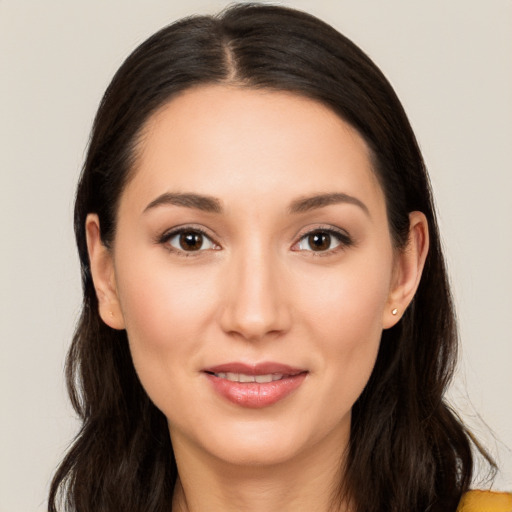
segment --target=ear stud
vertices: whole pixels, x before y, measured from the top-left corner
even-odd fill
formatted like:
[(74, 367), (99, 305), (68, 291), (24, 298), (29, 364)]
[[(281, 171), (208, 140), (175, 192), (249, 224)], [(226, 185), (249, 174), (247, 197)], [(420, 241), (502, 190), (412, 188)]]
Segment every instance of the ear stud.
[(398, 309), (396, 308), (395, 307), (392, 311), (392, 315), (396, 316), (398, 312)]

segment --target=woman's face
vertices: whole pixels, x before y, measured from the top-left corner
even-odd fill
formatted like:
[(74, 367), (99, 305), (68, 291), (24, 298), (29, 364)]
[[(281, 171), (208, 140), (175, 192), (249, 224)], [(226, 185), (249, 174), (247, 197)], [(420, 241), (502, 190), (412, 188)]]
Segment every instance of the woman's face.
[[(136, 370), (149, 397), (167, 417), (173, 443), (233, 463), (267, 464), (285, 461), (320, 448), (342, 450), (348, 439), (352, 407), (367, 382), (375, 362), (382, 330), (396, 322), (392, 297), (396, 279), (396, 258), (389, 235), (384, 196), (371, 167), (368, 149), (359, 134), (325, 106), (294, 94), (220, 86), (192, 88), (171, 101), (147, 122), (133, 176), (121, 196), (112, 257), (112, 289), (119, 306), (101, 314), (109, 325), (126, 328)], [(89, 219), (89, 234), (96, 221)]]

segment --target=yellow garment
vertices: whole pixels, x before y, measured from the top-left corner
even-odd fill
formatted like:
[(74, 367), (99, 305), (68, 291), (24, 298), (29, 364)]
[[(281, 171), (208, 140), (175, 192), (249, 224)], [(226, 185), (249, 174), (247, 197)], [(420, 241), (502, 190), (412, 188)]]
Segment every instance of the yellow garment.
[(457, 512), (512, 512), (512, 493), (500, 493), (496, 492), (472, 490), (464, 495), (457, 509)]

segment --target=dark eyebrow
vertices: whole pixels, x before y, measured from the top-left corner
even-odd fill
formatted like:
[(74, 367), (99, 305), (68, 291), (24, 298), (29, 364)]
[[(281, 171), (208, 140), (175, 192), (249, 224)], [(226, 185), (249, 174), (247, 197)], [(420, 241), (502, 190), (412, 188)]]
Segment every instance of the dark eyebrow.
[(144, 213), (153, 208), (164, 205), (172, 205), (198, 209), (206, 212), (215, 213), (222, 213), (222, 207), (220, 201), (214, 197), (190, 193), (164, 193), (149, 203), (144, 210)]
[(315, 209), (324, 207), (335, 204), (344, 203), (352, 204), (359, 207), (369, 216), (369, 211), (366, 205), (360, 200), (354, 197), (344, 193), (325, 193), (297, 199), (292, 202), (289, 208), (289, 213), (303, 213)]

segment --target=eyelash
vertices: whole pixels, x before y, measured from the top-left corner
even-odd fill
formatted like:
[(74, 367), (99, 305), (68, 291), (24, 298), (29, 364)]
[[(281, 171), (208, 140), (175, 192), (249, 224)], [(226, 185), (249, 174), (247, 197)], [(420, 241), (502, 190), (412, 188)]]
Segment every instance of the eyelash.
[[(203, 229), (196, 227), (188, 226), (185, 226), (166, 232), (158, 238), (157, 243), (165, 246), (168, 251), (180, 256), (187, 257), (191, 257), (199, 255), (198, 253), (204, 252), (205, 250), (187, 251), (170, 246), (169, 241), (175, 237), (186, 233), (195, 234), (200, 234), (205, 239), (209, 240), (213, 245), (218, 247), (218, 244), (212, 240), (211, 236), (206, 233)], [(212, 250), (218, 250), (217, 248)]]
[(337, 239), (338, 245), (331, 249), (322, 251), (306, 250), (298, 250), (298, 252), (309, 252), (311, 256), (317, 257), (318, 256), (322, 257), (331, 255), (344, 250), (354, 245), (354, 241), (347, 232), (331, 227), (317, 227), (301, 235), (298, 241), (293, 245), (296, 246), (309, 237), (316, 234), (324, 234)]
[[(316, 234), (324, 234), (333, 237), (338, 241), (338, 245), (332, 249), (321, 251), (298, 249), (291, 249), (297, 252), (309, 252), (313, 256), (327, 256), (343, 250), (354, 245), (353, 239), (344, 231), (335, 229), (331, 227), (318, 227), (302, 234), (298, 240), (292, 247), (296, 246), (309, 237)], [(195, 251), (188, 251), (174, 247), (169, 244), (169, 240), (186, 233), (195, 234), (199, 234), (210, 242), (215, 248), (206, 250), (220, 250), (220, 246), (202, 229), (198, 227), (185, 226), (166, 232), (157, 239), (157, 243), (165, 246), (167, 250), (179, 256), (186, 257), (191, 257), (198, 256), (206, 249), (199, 249)]]

